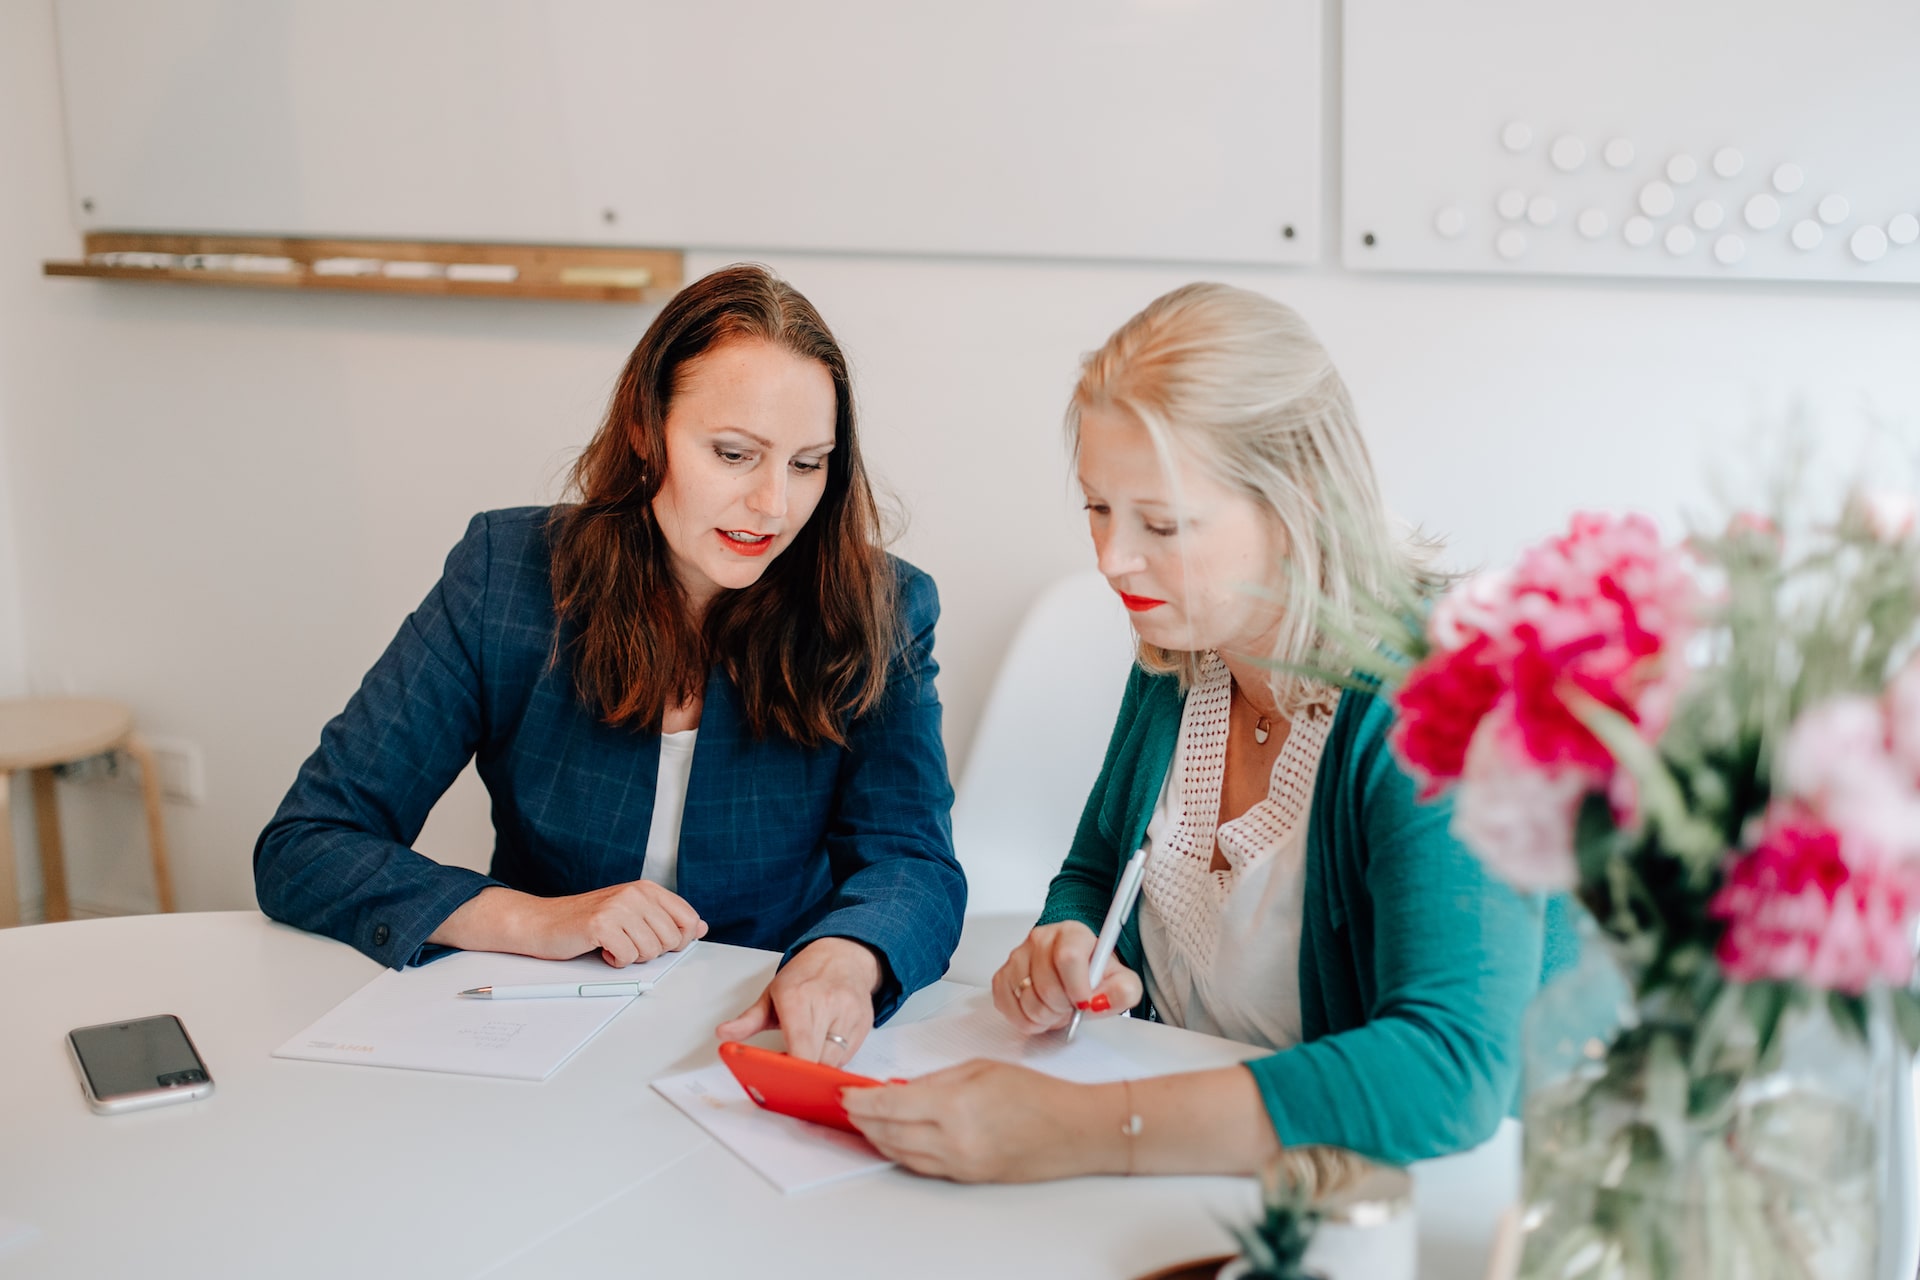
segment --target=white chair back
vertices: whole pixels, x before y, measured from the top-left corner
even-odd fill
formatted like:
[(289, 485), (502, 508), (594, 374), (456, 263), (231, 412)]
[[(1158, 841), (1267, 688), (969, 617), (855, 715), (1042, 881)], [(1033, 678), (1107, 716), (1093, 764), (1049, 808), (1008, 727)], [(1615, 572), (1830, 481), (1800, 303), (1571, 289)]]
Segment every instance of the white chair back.
[(1064, 859), (1085, 802), (1096, 779), (1115, 720), (1134, 653), (1133, 633), (1117, 595), (1099, 574), (1088, 572), (1057, 581), (1038, 598), (1021, 624), (992, 688), (958, 787), (952, 815), (956, 850), (969, 882), (968, 915), (1022, 914), (1029, 925), (1042, 905), (1048, 883)]

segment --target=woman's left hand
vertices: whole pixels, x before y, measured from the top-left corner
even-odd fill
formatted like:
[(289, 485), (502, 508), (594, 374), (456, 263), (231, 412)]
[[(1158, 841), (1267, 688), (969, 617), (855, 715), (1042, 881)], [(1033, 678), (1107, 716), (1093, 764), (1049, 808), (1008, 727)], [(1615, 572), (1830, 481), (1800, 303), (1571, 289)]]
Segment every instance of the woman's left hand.
[(775, 1026), (783, 1030), (789, 1055), (831, 1066), (843, 1065), (859, 1048), (873, 1027), (873, 998), (882, 976), (880, 959), (869, 947), (845, 937), (820, 938), (799, 951), (778, 973), (756, 1002), (735, 1018), (716, 1027), (716, 1033), (721, 1040), (738, 1041)]
[(975, 1060), (900, 1084), (842, 1090), (843, 1103), (852, 1122), (883, 1155), (918, 1173), (965, 1182), (1031, 1182), (1102, 1171), (1107, 1144), (1102, 1144), (1099, 1118), (1108, 1108), (1114, 1112), (1114, 1133), (1118, 1136), (1119, 1104), (1103, 1107), (1099, 1087), (1080, 1086), (1008, 1063)]

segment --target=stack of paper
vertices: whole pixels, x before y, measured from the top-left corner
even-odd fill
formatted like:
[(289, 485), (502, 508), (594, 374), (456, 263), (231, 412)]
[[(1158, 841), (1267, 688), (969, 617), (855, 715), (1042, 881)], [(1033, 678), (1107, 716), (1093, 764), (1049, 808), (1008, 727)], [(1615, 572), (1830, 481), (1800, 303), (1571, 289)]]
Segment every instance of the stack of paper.
[[(990, 994), (983, 992), (956, 1003), (927, 1020), (874, 1030), (845, 1070), (875, 1079), (911, 1078), (977, 1058), (1011, 1062), (1077, 1083), (1104, 1083), (1137, 1076), (1140, 1070), (1124, 1055), (1086, 1036), (1069, 1045), (1062, 1030), (1034, 1038), (1019, 1034), (992, 1007)], [(723, 1063), (655, 1081), (652, 1087), (784, 1192), (797, 1192), (888, 1167), (891, 1163), (859, 1136), (764, 1110), (748, 1097)]]
[(616, 971), (596, 957), (557, 962), (488, 952), (461, 952), (422, 967), (383, 973), (273, 1052), (272, 1056), (544, 1081), (638, 996), (493, 1000), (460, 997), (459, 991), (476, 987), (578, 982), (658, 982), (693, 949), (688, 949)]

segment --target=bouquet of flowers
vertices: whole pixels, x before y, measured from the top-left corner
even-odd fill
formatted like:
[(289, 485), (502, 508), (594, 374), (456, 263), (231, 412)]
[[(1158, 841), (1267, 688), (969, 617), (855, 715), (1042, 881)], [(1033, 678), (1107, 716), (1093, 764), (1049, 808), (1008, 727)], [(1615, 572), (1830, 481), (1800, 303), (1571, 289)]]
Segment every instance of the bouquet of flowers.
[[(1772, 518), (1739, 515), (1720, 533), (1669, 545), (1646, 517), (1581, 513), (1564, 533), (1526, 551), (1512, 568), (1464, 579), (1422, 616), (1406, 601), (1383, 602), (1345, 658), (1397, 704), (1396, 753), (1430, 796), (1451, 792), (1456, 833), (1497, 875), (1520, 889), (1571, 892), (1587, 909), (1631, 996), (1616, 1025), (1577, 1044), (1561, 1080), (1528, 1082), (1525, 1274), (1539, 1277), (1864, 1275), (1875, 1241), (1876, 1144), (1858, 1083), (1809, 1081), (1853, 1047), (1864, 1061), (1878, 1025), (1920, 1044), (1920, 1002), (1910, 990), (1920, 895), (1920, 553), (1913, 504), (1893, 497), (1855, 497), (1839, 521), (1791, 534)], [(1797, 1066), (1789, 1032), (1811, 1021), (1824, 1025), (1831, 1042)]]

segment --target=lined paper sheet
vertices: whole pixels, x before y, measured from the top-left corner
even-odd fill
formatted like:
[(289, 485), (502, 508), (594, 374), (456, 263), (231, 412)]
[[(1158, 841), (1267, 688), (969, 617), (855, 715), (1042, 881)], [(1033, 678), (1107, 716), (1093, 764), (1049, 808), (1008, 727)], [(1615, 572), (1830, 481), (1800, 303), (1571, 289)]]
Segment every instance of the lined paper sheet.
[(698, 944), (617, 970), (593, 956), (563, 962), (484, 952), (460, 952), (423, 967), (384, 972), (272, 1053), (276, 1057), (532, 1080), (546, 1079), (639, 996), (489, 1000), (459, 997), (460, 990), (489, 985), (625, 981), (659, 982)]
[[(1141, 1071), (1125, 1055), (1086, 1036), (1069, 1045), (1062, 1030), (1039, 1037), (1020, 1036), (993, 1008), (990, 994), (982, 992), (953, 1003), (930, 1019), (874, 1030), (846, 1070), (876, 1079), (913, 1077), (978, 1058), (1016, 1063), (1076, 1083), (1103, 1083), (1138, 1076)], [(857, 1135), (766, 1111), (748, 1097), (724, 1064), (656, 1080), (652, 1087), (786, 1194), (803, 1191), (888, 1167), (891, 1163)]]

